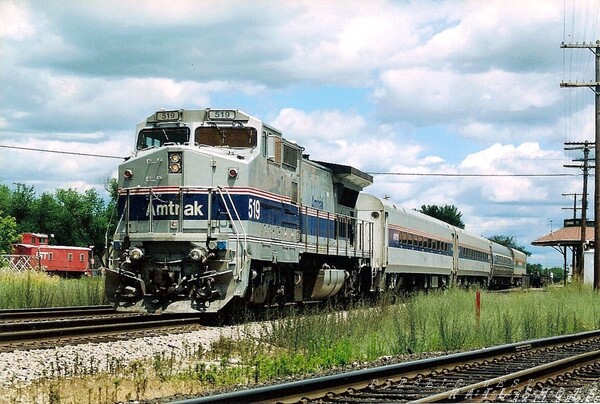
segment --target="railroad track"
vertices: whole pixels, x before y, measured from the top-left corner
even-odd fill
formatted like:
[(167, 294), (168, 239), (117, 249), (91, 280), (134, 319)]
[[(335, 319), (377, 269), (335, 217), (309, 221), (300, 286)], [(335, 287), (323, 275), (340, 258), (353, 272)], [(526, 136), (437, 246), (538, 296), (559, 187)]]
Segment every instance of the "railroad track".
[(157, 315), (122, 313), (103, 307), (101, 308), (84, 308), (70, 309), (64, 308), (43, 310), (0, 311), (0, 352), (12, 351), (18, 349), (31, 349), (51, 347), (68, 344), (116, 340), (131, 337), (146, 335), (150, 332), (155, 334), (180, 331), (188, 331), (200, 328), (200, 317), (196, 314), (165, 314)]
[(76, 317), (89, 316), (93, 316), (116, 313), (113, 307), (109, 305), (99, 305), (97, 306), (56, 307), (44, 308), (10, 309), (4, 309), (0, 310), (0, 322), (17, 321), (26, 321), (34, 319), (42, 319)]
[[(311, 403), (342, 402), (346, 403), (401, 402), (415, 402), (508, 401), (512, 402), (541, 401), (583, 401), (586, 397), (580, 396), (585, 386), (597, 381), (600, 376), (600, 330), (566, 336), (548, 338), (522, 343), (505, 345), (435, 358), (373, 368), (282, 384), (178, 401), (179, 404), (242, 402), (294, 402)], [(597, 402), (600, 397), (600, 391), (591, 400)]]

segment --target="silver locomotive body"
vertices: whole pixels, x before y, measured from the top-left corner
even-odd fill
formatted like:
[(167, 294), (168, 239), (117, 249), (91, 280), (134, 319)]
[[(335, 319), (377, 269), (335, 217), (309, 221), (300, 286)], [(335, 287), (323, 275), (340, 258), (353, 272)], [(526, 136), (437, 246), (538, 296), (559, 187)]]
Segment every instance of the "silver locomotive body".
[(119, 166), (119, 221), (113, 244), (114, 250), (112, 265), (107, 271), (106, 290), (108, 299), (117, 307), (146, 311), (190, 311), (217, 312), (234, 302), (257, 306), (324, 299), (341, 293), (353, 294), (372, 289), (376, 275), (370, 271), (372, 222), (356, 219), (355, 205), (360, 191), (372, 182), (372, 177), (351, 167), (310, 161), (298, 145), (283, 138), (277, 130), (238, 110), (206, 110), (158, 111), (137, 126), (136, 153)]

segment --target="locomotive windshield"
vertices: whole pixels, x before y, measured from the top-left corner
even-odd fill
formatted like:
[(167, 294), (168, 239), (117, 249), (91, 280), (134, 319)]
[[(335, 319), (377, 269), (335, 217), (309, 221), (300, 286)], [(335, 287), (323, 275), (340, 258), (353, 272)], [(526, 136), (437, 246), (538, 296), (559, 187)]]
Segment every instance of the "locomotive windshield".
[(209, 127), (198, 127), (195, 131), (195, 142), (201, 145), (217, 146), (222, 147), (245, 148), (254, 148), (257, 144), (256, 128), (236, 127), (223, 127), (211, 126)]
[(139, 132), (137, 144), (137, 149), (140, 150), (152, 147), (160, 147), (167, 143), (178, 144), (189, 142), (190, 132), (188, 127), (166, 127), (164, 128), (160, 128), (144, 129)]

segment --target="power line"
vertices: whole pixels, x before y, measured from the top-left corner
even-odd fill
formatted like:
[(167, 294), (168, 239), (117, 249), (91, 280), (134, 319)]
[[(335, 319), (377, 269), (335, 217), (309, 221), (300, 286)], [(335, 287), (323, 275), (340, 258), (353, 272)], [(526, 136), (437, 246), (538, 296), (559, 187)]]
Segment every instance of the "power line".
[[(568, 177), (577, 176), (581, 174), (463, 174), (441, 173), (414, 173), (392, 172), (367, 172), (371, 175), (384, 175), (407, 176), (420, 176), (443, 177)], [(36, 148), (21, 147), (17, 146), (0, 145), (0, 148), (5, 148), (21, 150), (43, 152), (61, 154), (74, 155), (103, 158), (124, 159), (127, 157), (119, 156), (105, 155), (86, 153), (63, 151), (51, 150)]]
[(21, 150), (32, 151), (51, 153), (62, 154), (75, 155), (91, 157), (105, 158), (120, 159), (124, 159), (127, 157), (118, 156), (104, 155), (88, 153), (73, 152), (65, 151), (51, 150), (36, 148), (20, 147), (16, 146), (0, 145), (0, 148), (4, 148)]
[(470, 174), (448, 173), (414, 173), (392, 172), (367, 172), (368, 174), (373, 175), (384, 175), (407, 176), (421, 176), (444, 177), (568, 177), (579, 176), (580, 174), (555, 173), (549, 174)]

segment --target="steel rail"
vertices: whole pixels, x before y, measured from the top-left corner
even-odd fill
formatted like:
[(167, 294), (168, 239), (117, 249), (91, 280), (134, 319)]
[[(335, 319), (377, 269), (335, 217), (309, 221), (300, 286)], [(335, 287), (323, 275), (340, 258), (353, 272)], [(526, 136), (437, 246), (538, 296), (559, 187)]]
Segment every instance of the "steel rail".
[(600, 351), (596, 350), (540, 365), (527, 369), (494, 378), (480, 382), (453, 389), (412, 401), (414, 403), (448, 402), (460, 399), (459, 397), (467, 395), (477, 391), (484, 390), (490, 386), (509, 383), (527, 378), (531, 379), (536, 376), (547, 375), (558, 370), (600, 358)]
[(348, 372), (269, 386), (248, 389), (214, 395), (191, 398), (172, 402), (176, 404), (223, 403), (238, 402), (284, 402), (288, 400), (296, 400), (304, 398), (317, 398), (331, 391), (347, 388), (354, 385), (364, 387), (374, 380), (385, 380), (403, 374), (415, 374), (421, 371), (462, 363), (495, 356), (517, 353), (522, 351), (562, 344), (593, 338), (600, 336), (600, 330), (592, 331), (555, 337), (551, 337), (486, 348), (474, 351), (445, 355), (440, 357), (407, 362)]
[(90, 310), (110, 308), (113, 307), (110, 305), (92, 305), (88, 306), (71, 306), (49, 307), (27, 308), (1, 309), (0, 310), (0, 315), (11, 313), (21, 313), (38, 312), (49, 311), (74, 310)]
[(122, 318), (117, 322), (111, 322), (106, 318), (96, 318), (74, 319), (56, 321), (0, 324), (0, 342), (4, 344), (11, 343), (49, 338), (76, 336), (95, 334), (99, 333), (120, 332), (150, 328), (181, 326), (195, 324), (199, 323), (200, 320), (198, 316), (193, 314), (175, 316), (143, 315)]
[(84, 316), (115, 313), (115, 311), (113, 307), (109, 305), (101, 305), (99, 306), (87, 306), (65, 307), (36, 308), (20, 309), (8, 309), (0, 310), (0, 321), (6, 320), (21, 319), (48, 318), (53, 317), (69, 317), (86, 315)]

